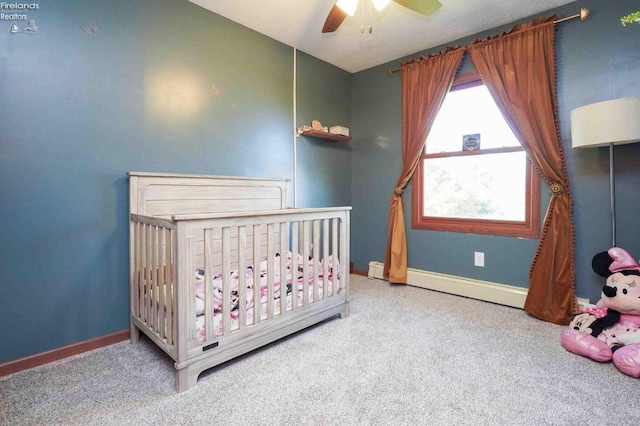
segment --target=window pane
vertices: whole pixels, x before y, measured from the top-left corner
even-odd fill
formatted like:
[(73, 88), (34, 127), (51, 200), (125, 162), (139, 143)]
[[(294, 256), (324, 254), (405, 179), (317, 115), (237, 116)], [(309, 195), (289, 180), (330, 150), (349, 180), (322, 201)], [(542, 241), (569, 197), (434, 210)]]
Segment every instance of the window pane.
[(509, 146), (519, 146), (519, 142), (505, 121), (485, 85), (481, 85), (448, 93), (439, 112), (426, 141), (426, 153), (457, 152), (462, 150), (463, 135), (480, 134), (480, 149), (497, 148)]
[(492, 220), (524, 221), (526, 208), (526, 152), (518, 152), (436, 158), (423, 159), (423, 216)]

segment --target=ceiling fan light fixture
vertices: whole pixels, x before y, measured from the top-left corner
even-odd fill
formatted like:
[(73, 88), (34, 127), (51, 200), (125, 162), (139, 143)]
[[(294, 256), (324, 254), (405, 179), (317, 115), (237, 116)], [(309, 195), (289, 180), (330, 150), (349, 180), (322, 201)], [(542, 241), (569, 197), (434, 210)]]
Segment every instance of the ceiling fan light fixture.
[(353, 16), (357, 8), (358, 0), (339, 0), (336, 2), (336, 6), (337, 6), (350, 16)]
[(377, 11), (381, 11), (383, 9), (389, 4), (390, 0), (372, 0), (372, 2)]

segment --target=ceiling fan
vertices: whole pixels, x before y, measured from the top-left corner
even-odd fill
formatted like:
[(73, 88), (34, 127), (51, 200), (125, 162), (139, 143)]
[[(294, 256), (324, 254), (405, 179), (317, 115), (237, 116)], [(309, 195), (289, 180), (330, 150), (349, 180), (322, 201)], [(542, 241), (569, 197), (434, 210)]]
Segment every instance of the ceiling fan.
[[(357, 8), (358, 0), (338, 0), (334, 5), (330, 11), (323, 26), (322, 33), (328, 33), (336, 31), (348, 14), (352, 17)], [(392, 0), (396, 3), (416, 12), (427, 16), (433, 13), (441, 7), (440, 1), (436, 0)], [(370, 0), (378, 11), (382, 10), (391, 0)]]

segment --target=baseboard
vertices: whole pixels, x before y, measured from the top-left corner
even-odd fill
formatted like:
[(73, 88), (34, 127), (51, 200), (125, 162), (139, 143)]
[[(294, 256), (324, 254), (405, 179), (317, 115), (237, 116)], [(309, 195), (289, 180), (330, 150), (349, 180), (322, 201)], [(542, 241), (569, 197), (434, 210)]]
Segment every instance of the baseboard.
[(368, 274), (366, 270), (364, 270), (356, 269), (354, 266), (354, 262), (350, 262), (350, 267), (349, 271), (351, 275), (352, 274), (364, 276), (368, 276)]
[(27, 357), (1, 364), (0, 365), (0, 377), (52, 362), (75, 355), (123, 341), (129, 339), (129, 329), (113, 333), (49, 351)]
[[(513, 307), (523, 309), (528, 291), (528, 289), (515, 286), (484, 281), (449, 275), (416, 269), (408, 268), (407, 273), (407, 284), (417, 287), (433, 290)], [(383, 279), (383, 272), (384, 264), (379, 262), (371, 261), (369, 265), (368, 277), (373, 278)], [(578, 298), (579, 304), (584, 306), (589, 304), (589, 299)]]
[(363, 276), (368, 277), (368, 271), (366, 270), (362, 270), (353, 268), (350, 272), (351, 274)]

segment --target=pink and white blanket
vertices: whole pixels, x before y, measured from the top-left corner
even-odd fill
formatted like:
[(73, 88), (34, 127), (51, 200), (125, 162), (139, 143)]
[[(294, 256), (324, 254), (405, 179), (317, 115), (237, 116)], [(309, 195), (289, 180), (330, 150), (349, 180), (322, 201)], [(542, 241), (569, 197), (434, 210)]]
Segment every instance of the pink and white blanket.
[[(247, 325), (254, 324), (254, 282), (257, 277), (260, 283), (260, 314), (261, 320), (267, 318), (268, 301), (267, 260), (260, 261), (259, 271), (255, 271), (252, 266), (247, 267), (245, 272), (246, 296), (245, 302), (247, 317)], [(304, 305), (304, 280), (303, 276), (304, 264), (304, 257), (299, 254), (295, 255), (297, 261), (294, 264), (294, 256), (291, 252), (287, 252), (286, 261), (286, 290), (287, 310), (292, 310), (292, 292), (293, 278), (295, 273), (297, 284), (297, 301), (299, 306)], [(323, 290), (324, 274), (323, 261), (315, 261), (309, 258), (307, 269), (309, 290), (307, 303), (314, 301), (315, 295), (322, 299), (324, 294)], [(201, 268), (196, 273), (196, 310), (197, 314), (196, 323), (199, 341), (205, 340), (205, 289), (204, 272)], [(214, 336), (222, 335), (222, 313), (223, 307), (222, 274), (216, 273), (213, 280)], [(232, 330), (238, 328), (239, 294), (239, 271), (233, 270), (230, 278), (231, 296), (231, 310), (230, 314)], [(280, 264), (282, 256), (276, 254), (273, 260), (273, 268), (274, 282), (273, 287), (274, 315), (280, 315), (281, 297)], [(330, 255), (327, 259), (328, 273), (327, 281), (328, 283), (327, 294), (332, 294), (334, 270), (339, 280), (339, 262)], [(313, 288), (314, 266), (319, 278), (317, 288)]]

